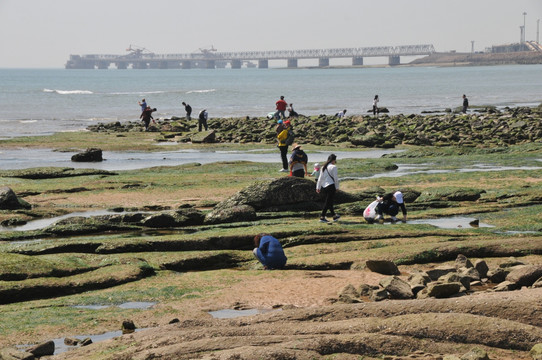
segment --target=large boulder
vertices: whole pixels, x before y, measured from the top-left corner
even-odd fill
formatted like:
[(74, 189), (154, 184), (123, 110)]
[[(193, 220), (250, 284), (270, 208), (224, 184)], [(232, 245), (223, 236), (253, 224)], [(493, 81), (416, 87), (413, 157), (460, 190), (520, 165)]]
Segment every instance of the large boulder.
[(210, 131), (206, 131), (195, 133), (190, 138), (192, 143), (212, 143), (216, 142), (216, 135), (215, 131), (211, 130)]
[[(323, 201), (323, 195), (316, 193), (315, 181), (309, 179), (293, 177), (282, 177), (277, 179), (257, 182), (247, 187), (231, 197), (216, 205), (213, 212), (224, 211), (233, 207), (243, 205), (248, 205), (252, 207), (257, 211), (275, 211), (296, 210), (305, 209), (309, 211), (322, 209), (318, 203)], [(335, 198), (336, 203), (351, 202), (359, 200), (356, 196), (338, 190)]]
[(542, 277), (542, 265), (526, 265), (524, 266), (520, 266), (514, 269), (507, 275), (506, 280), (518, 285), (518, 287), (525, 286), (530, 286), (534, 284), (538, 279)]
[(390, 295), (391, 299), (410, 299), (414, 297), (410, 284), (400, 278), (396, 276), (391, 276), (385, 278), (380, 281), (380, 286), (386, 290)]
[(88, 148), (83, 152), (76, 154), (71, 157), (71, 161), (76, 162), (99, 162), (103, 161), (102, 152), (102, 150), (97, 148)]
[(35, 345), (28, 349), (26, 351), (33, 354), (34, 356), (39, 357), (52, 355), (54, 354), (55, 346), (54, 341), (51, 340), (46, 342)]
[(24, 208), (28, 209), (32, 207), (24, 200), (18, 198), (12, 189), (8, 187), (2, 187), (0, 190), (0, 210), (12, 210)]
[(385, 260), (367, 260), (366, 262), (366, 266), (370, 271), (386, 275), (399, 275), (400, 273), (399, 269), (398, 268), (394, 262)]
[(458, 294), (461, 288), (461, 283), (457, 282), (451, 283), (432, 283), (428, 284), (427, 288), (426, 288), (418, 293), (417, 296), (418, 299), (424, 299), (429, 297), (440, 298), (446, 298)]

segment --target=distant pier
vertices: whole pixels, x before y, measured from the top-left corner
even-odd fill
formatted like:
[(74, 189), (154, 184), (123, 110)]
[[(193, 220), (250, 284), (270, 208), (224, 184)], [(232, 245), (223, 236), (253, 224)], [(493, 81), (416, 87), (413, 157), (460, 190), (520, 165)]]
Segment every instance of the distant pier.
[(436, 53), (433, 45), (424, 45), (416, 45), (346, 48), (295, 50), (261, 51), (229, 52), (218, 52), (214, 49), (204, 49), (200, 52), (180, 54), (159, 54), (131, 49), (131, 54), (123, 55), (91, 54), (87, 55), (71, 55), (65, 66), (66, 69), (107, 69), (113, 66), (119, 69), (179, 69), (202, 68), (211, 69), (228, 67), (234, 69), (240, 69), (244, 66), (248, 67), (269, 68), (269, 60), (284, 60), (287, 68), (297, 68), (299, 59), (318, 59), (318, 67), (329, 67), (330, 59), (343, 58), (352, 58), (352, 66), (362, 66), (365, 57), (388, 57), (388, 62), (390, 66), (400, 65), (400, 56), (421, 56)]

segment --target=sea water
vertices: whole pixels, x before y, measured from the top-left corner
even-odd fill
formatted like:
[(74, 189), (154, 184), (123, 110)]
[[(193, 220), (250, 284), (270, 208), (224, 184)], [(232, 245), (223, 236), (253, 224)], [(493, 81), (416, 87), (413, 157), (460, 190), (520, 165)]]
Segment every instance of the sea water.
[(498, 107), (524, 105), (533, 106), (542, 103), (542, 65), (505, 65), (501, 66), (455, 67), (408, 67), (311, 69), (307, 68), (291, 69), (177, 69), (161, 70), (157, 69), (137, 70), (0, 69), (0, 138), (31, 135), (44, 135), (62, 131), (77, 131), (100, 122), (138, 120), (140, 113), (139, 100), (145, 98), (149, 106), (159, 109), (154, 115), (158, 118), (186, 115), (181, 101), (191, 104), (195, 117), (201, 109), (207, 108), (210, 118), (229, 117), (264, 116), (275, 109), (275, 103), (282, 94), (288, 103), (293, 103), (296, 112), (306, 115), (333, 114), (347, 108), (347, 115), (364, 114), (371, 108), (374, 95), (379, 94), (380, 106), (388, 108), (391, 114), (417, 114), (423, 111), (441, 111), (462, 106), (462, 95), (466, 94), (472, 106), (494, 105)]

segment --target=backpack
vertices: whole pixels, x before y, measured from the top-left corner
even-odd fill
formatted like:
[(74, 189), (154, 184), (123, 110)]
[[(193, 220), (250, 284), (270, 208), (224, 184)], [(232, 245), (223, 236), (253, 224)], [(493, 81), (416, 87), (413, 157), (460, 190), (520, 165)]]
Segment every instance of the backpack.
[(293, 160), (294, 162), (298, 162), (303, 164), (307, 164), (308, 160), (308, 156), (307, 155), (304, 151), (299, 149), (298, 151), (297, 149), (293, 155)]
[(288, 130), (288, 135), (285, 141), (285, 144), (288, 145), (289, 145), (293, 144), (295, 137), (295, 135), (291, 129)]

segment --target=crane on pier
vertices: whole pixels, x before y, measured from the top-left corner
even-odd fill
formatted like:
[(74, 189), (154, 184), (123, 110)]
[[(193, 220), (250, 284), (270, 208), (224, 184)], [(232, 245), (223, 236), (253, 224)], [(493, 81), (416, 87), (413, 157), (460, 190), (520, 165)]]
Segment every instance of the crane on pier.
[(154, 54), (145, 48), (137, 45), (134, 45), (130, 44), (126, 51), (130, 52), (131, 53), (126, 56), (133, 57), (141, 57), (141, 55), (146, 54)]
[(212, 53), (217, 51), (217, 49), (212, 45), (211, 44), (210, 48), (199, 48), (199, 51), (206, 57), (212, 57), (215, 55)]

